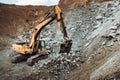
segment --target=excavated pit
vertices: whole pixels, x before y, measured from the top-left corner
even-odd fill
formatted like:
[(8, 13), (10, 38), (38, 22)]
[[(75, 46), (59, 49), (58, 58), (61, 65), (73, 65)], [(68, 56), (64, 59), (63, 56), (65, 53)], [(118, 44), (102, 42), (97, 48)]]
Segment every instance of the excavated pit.
[[(114, 73), (119, 70), (119, 66), (118, 68), (107, 73), (101, 71), (103, 69), (107, 71), (110, 69), (112, 64), (108, 67), (105, 67), (111, 62), (114, 64), (116, 64), (114, 60), (115, 58), (113, 56), (113, 60), (111, 59), (114, 53), (118, 54), (119, 46), (119, 27), (120, 19), (119, 21), (120, 10), (119, 12), (120, 6), (120, 1), (118, 0), (112, 0), (114, 1), (110, 1), (101, 3), (95, 3), (91, 2), (88, 6), (89, 7), (85, 8), (78, 6), (77, 8), (64, 11), (64, 20), (68, 34), (73, 43), (72, 46), (70, 53), (58, 53), (58, 42), (62, 42), (63, 38), (56, 21), (53, 22), (44, 29), (41, 34), (40, 38), (43, 38), (46, 42), (47, 46), (46, 47), (48, 51), (48, 58), (41, 60), (36, 63), (31, 67), (27, 66), (25, 62), (24, 62), (17, 64), (11, 64), (9, 60), (13, 55), (13, 53), (9, 46), (8, 46), (0, 51), (1, 55), (2, 55), (0, 58), (2, 66), (0, 66), (1, 74), (0, 78), (4, 80), (6, 79), (10, 80), (14, 79), (15, 80), (19, 79), (22, 80), (31, 80), (29, 79), (36, 80), (87, 80), (93, 80), (102, 79), (102, 80), (106, 79), (110, 79), (111, 77), (108, 76), (113, 75), (112, 79), (116, 79), (113, 73)], [(20, 35), (12, 42), (10, 43), (13, 43), (17, 41), (26, 41), (30, 34), (35, 24), (39, 23), (39, 19), (34, 22), (32, 22), (32, 23), (29, 30), (24, 32), (24, 34)], [(113, 69), (117, 67), (112, 66)], [(116, 59), (118, 61), (119, 63), (119, 59)], [(110, 57), (110, 62), (109, 61), (108, 57), (109, 59)], [(115, 65), (118, 66), (120, 65)], [(118, 80), (118, 75), (117, 78)]]

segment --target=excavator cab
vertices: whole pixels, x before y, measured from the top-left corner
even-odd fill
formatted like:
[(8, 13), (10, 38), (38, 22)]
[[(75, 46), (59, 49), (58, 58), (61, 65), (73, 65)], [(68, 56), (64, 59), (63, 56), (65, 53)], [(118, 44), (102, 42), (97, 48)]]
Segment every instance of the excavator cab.
[(16, 43), (12, 45), (12, 49), (18, 53), (20, 53), (24, 55), (25, 54), (36, 54), (34, 53), (44, 54), (46, 52), (45, 47), (45, 41), (43, 40), (37, 40), (35, 43), (33, 48), (31, 47), (29, 47), (29, 43), (28, 42)]
[[(31, 63), (30, 63), (30, 58), (29, 61), (27, 59), (31, 57), (32, 58), (31, 56), (36, 55), (36, 53), (39, 54), (39, 56), (44, 55), (46, 53), (46, 45), (44, 40), (38, 40), (35, 42), (34, 48), (32, 49), (32, 47), (29, 47), (29, 43), (28, 42), (17, 43), (12, 45), (12, 49), (19, 54), (14, 56), (11, 60), (12, 61), (12, 63), (18, 63), (27, 60), (27, 64), (29, 62), (29, 65), (31, 65)], [(32, 61), (32, 60), (31, 60)], [(33, 63), (33, 62), (32, 62)]]

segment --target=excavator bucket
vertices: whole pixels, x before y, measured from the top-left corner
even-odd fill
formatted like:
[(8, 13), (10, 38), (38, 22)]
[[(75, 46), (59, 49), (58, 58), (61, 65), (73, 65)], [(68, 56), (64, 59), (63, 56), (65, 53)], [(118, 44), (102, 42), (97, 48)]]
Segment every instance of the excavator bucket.
[(72, 44), (72, 40), (68, 40), (60, 44), (60, 52), (58, 53), (69, 53), (71, 49)]

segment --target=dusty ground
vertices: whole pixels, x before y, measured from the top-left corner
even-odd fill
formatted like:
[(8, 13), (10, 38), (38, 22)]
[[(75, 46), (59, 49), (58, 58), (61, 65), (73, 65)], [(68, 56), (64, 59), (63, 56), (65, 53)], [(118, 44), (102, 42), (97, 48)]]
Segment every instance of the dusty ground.
[[(39, 13), (38, 7), (23, 7), (5, 6), (6, 5), (0, 6), (0, 11), (2, 11), (0, 21), (0, 25), (1, 29), (0, 34), (0, 42), (1, 40), (0, 52), (1, 56), (0, 57), (0, 79), (3, 80), (19, 80), (17, 79), (24, 80), (114, 80), (112, 79), (118, 80), (120, 79), (119, 75), (120, 67), (119, 57), (120, 31), (120, 22), (119, 18), (120, 12), (120, 1), (118, 0), (109, 1), (101, 3), (95, 3), (93, 2), (89, 3), (87, 8), (81, 7), (80, 3), (77, 4), (77, 0), (76, 0), (74, 4), (73, 5), (72, 2), (67, 3), (69, 10), (64, 11), (64, 21), (67, 28), (67, 30), (68, 34), (73, 41), (72, 49), (70, 53), (59, 54), (56, 49), (56, 45), (52, 45), (59, 41), (62, 41), (62, 35), (57, 27), (56, 21), (46, 27), (42, 33), (42, 37), (46, 40), (48, 47), (47, 45), (48, 50), (50, 53), (48, 57), (48, 58), (42, 60), (37, 63), (33, 66), (31, 67), (27, 66), (25, 62), (24, 62), (17, 64), (12, 64), (9, 59), (13, 56), (13, 52), (11, 49), (11, 44), (17, 41), (21, 41), (26, 38), (26, 36), (30, 35), (31, 29), (29, 31), (26, 29), (32, 28), (35, 24), (39, 23), (40, 20), (38, 19), (41, 14), (39, 14), (35, 16), (35, 12), (38, 10)], [(10, 9), (9, 13), (10, 15), (6, 14), (6, 7)], [(62, 2), (64, 3), (59, 3), (64, 5), (68, 2)], [(50, 50), (50, 48), (53, 48), (53, 51)], [(70, 9), (74, 7), (77, 7), (74, 9)], [(21, 31), (25, 29), (24, 33)], [(44, 10), (47, 10), (46, 6)], [(15, 12), (11, 11), (13, 10), (17, 11)], [(20, 25), (17, 27), (16, 29), (16, 25)], [(27, 14), (23, 13), (26, 11)], [(22, 10), (24, 9), (25, 11)], [(15, 17), (12, 16), (14, 15)], [(17, 35), (12, 35), (15, 34)]]
[(32, 22), (40, 18), (39, 16), (43, 15), (45, 11), (46, 12), (48, 8), (49, 7), (40, 6), (42, 7), (26, 6), (28, 7), (20, 6), (10, 5), (6, 5), (0, 4), (0, 56), (1, 54), (0, 59), (0, 79), (3, 80), (7, 80), (5, 79), (12, 80), (16, 80), (26, 76), (30, 75), (32, 71), (32, 68), (26, 65), (22, 64), (15, 64), (17, 65), (11, 64), (10, 60), (13, 53), (13, 51), (11, 51), (11, 43), (12, 45), (15, 41), (15, 38), (19, 35), (25, 33), (22, 31), (25, 31), (29, 29), (29, 28), (32, 24)]

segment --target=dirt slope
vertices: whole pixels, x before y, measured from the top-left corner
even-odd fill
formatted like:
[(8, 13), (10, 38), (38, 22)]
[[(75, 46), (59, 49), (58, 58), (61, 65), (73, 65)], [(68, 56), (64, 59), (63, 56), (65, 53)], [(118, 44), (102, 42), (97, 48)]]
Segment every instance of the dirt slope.
[[(23, 36), (30, 35), (31, 29), (28, 32), (27, 28), (33, 28), (34, 25), (39, 22), (40, 18), (40, 16), (45, 14), (44, 13), (50, 8), (48, 7), (41, 7), (27, 6), (21, 7), (23, 6), (5, 5), (0, 5), (0, 45), (0, 58), (0, 79), (3, 80), (19, 80), (17, 79), (24, 80), (41, 80), (39, 79), (46, 80), (107, 80), (105, 79), (111, 80), (115, 79), (119, 80), (120, 79), (119, 75), (120, 71), (119, 56), (120, 32), (119, 34), (120, 28), (120, 22), (119, 18), (120, 12), (120, 2), (119, 0), (115, 0), (101, 3), (93, 3), (95, 2), (89, 3), (89, 4), (87, 8), (81, 7), (82, 3), (77, 0), (70, 0), (72, 1), (65, 0), (63, 1), (61, 0), (59, 5), (61, 6), (64, 11), (64, 16), (63, 14), (65, 24), (67, 28), (66, 28), (69, 36), (73, 41), (72, 49), (70, 53), (59, 54), (57, 50), (55, 45), (58, 41), (62, 41), (61, 34), (60, 30), (57, 27), (56, 21), (47, 26), (41, 35), (44, 37), (47, 43), (46, 43), (50, 53), (46, 59), (41, 60), (33, 66), (31, 67), (27, 66), (25, 62), (18, 64), (11, 64), (10, 60), (13, 55), (13, 52), (10, 47), (12, 43), (19, 40), (25, 38), (21, 38), (21, 36)], [(98, 1), (102, 1), (104, 0), (100, 0)], [(71, 9), (74, 8), (76, 9)], [(24, 35), (23, 33), (24, 30)], [(53, 50), (50, 49), (52, 48)]]
[(39, 18), (40, 18), (40, 16), (49, 8), (47, 7), (41, 7), (43, 6), (39, 7), (29, 6), (26, 7), (22, 6), (24, 7), (20, 6), (8, 5), (0, 5), (0, 28), (1, 26), (0, 33), (2, 35), (14, 35), (11, 33), (17, 32), (15, 31), (19, 28), (16, 27), (20, 27), (18, 25), (25, 27), (29, 27), (29, 22), (31, 22)]
[[(71, 75), (69, 77), (70, 80), (115, 80), (113, 79), (118, 80), (120, 79), (119, 74), (119, 55), (119, 51), (120, 47), (119, 46), (119, 26), (120, 22), (118, 14), (119, 15), (120, 15), (119, 8), (119, 1), (115, 3), (111, 1), (109, 2), (108, 2), (101, 4), (102, 8), (104, 5), (104, 10), (103, 8), (99, 15), (99, 18), (101, 18), (102, 19), (99, 20), (103, 22), (96, 26), (98, 27), (98, 28), (92, 32), (92, 34), (86, 39), (90, 39), (84, 46), (84, 48), (81, 59), (84, 61), (86, 62), (82, 64), (81, 64), (79, 68), (73, 72), (71, 72)], [(106, 15), (106, 18), (101, 16), (101, 17), (100, 16), (103, 13), (101, 12), (106, 13), (106, 12), (103, 11), (107, 11), (105, 5), (111, 5), (112, 3), (112, 8), (110, 7), (108, 8), (113, 10), (109, 12), (108, 13), (110, 13)], [(99, 11), (101, 9), (97, 9), (99, 13)], [(98, 16), (96, 17), (97, 18), (98, 18)], [(100, 8), (100, 5), (99, 6)]]

